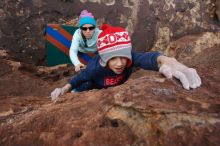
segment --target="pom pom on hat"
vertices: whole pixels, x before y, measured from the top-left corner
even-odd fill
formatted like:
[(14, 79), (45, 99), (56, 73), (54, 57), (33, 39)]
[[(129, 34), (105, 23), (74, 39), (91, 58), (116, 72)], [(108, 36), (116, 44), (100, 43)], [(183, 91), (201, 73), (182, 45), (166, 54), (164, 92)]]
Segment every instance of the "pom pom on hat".
[(104, 24), (101, 26), (101, 30), (103, 30), (103, 31), (111, 26), (107, 25), (109, 24)]
[(128, 66), (130, 66), (132, 61), (131, 52), (132, 47), (131, 42), (131, 40), (128, 33), (124, 28), (118, 27), (113, 27), (107, 24), (103, 24), (101, 27), (102, 31), (99, 35), (98, 37), (98, 41), (97, 46), (100, 57), (100, 63), (102, 66), (106, 66), (108, 61), (112, 58), (115, 57), (125, 57), (129, 60), (128, 62)]
[(94, 26), (96, 26), (96, 22), (92, 13), (88, 12), (87, 10), (83, 10), (80, 14), (79, 19), (79, 27), (81, 27), (86, 24), (90, 24)]
[(80, 14), (80, 18), (86, 17), (90, 17), (93, 18), (95, 17), (91, 14), (93, 13), (88, 12), (87, 10), (83, 10)]

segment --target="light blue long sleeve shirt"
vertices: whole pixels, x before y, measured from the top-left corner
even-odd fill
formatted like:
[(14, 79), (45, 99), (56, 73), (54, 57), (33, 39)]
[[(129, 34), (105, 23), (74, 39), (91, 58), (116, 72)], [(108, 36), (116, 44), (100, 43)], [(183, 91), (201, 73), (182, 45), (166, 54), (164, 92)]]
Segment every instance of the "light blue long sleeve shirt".
[(72, 40), (71, 46), (69, 52), (70, 58), (72, 62), (74, 65), (75, 66), (79, 64), (80, 64), (80, 62), (77, 55), (79, 51), (83, 53), (87, 53), (96, 52), (97, 50), (97, 42), (98, 36), (101, 32), (101, 30), (97, 28), (93, 31), (95, 31), (91, 39), (87, 39), (86, 41), (87, 45), (87, 47), (85, 47), (85, 43), (82, 36), (81, 31), (80, 29), (77, 29), (74, 34)]

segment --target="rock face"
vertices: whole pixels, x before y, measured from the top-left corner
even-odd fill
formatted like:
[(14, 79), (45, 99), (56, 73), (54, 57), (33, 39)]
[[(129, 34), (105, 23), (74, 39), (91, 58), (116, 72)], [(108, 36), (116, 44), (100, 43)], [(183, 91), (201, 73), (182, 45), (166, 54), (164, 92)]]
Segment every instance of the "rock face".
[(214, 0), (203, 1), (199, 0), (186, 0), (182, 1), (166, 0), (125, 0), (121, 1), (111, 0), (82, 0), (78, 1), (70, 0), (15, 0), (1, 0), (0, 4), (3, 8), (0, 8), (0, 49), (5, 49), (9, 51), (11, 56), (15, 60), (38, 65), (44, 65), (46, 53), (44, 46), (44, 26), (48, 23), (57, 23), (61, 24), (76, 18), (81, 10), (87, 9), (94, 13), (99, 25), (105, 22), (114, 25), (118, 25), (124, 27), (129, 31), (133, 41), (133, 48), (138, 51), (149, 51), (152, 47), (156, 50), (164, 51), (169, 43), (169, 42), (190, 34), (195, 34), (206, 31), (219, 31), (219, 6), (218, 1)]
[[(220, 34), (219, 32), (213, 33), (207, 32), (206, 32), (196, 35), (185, 36), (181, 38), (171, 42), (170, 43), (165, 50), (164, 54), (168, 56), (174, 57), (180, 61), (186, 62), (187, 61), (192, 61), (194, 57), (203, 52), (203, 53), (208, 51), (211, 52), (213, 51), (209, 51), (210, 49), (211, 48), (220, 45)], [(214, 58), (218, 58), (218, 54), (216, 54)], [(198, 58), (197, 60), (199, 60)], [(200, 60), (202, 60), (201, 58)]]
[[(218, 146), (220, 142), (219, 134), (220, 130), (220, 76), (220, 56), (220, 44), (209, 48), (203, 49), (192, 57), (191, 61), (186, 60), (185, 63), (189, 66), (195, 67), (201, 77), (203, 85), (200, 88), (188, 91), (183, 89), (179, 82), (175, 79), (167, 80), (157, 72), (137, 70), (125, 84), (112, 88), (100, 90), (95, 90), (79, 93), (68, 93), (61, 98), (54, 104), (47, 98), (51, 90), (60, 85), (65, 83), (69, 76), (73, 74), (68, 66), (60, 66), (55, 68), (37, 67), (31, 66), (10, 61), (3, 52), (4, 57), (1, 58), (0, 67), (5, 69), (1, 70), (0, 91), (6, 90), (5, 87), (15, 89), (8, 92), (1, 92), (0, 95), (1, 100), (0, 104), (0, 145), (52, 145), (99, 146), (103, 145), (114, 146), (128, 145), (129, 146), (193, 146)], [(202, 34), (192, 41), (190, 35), (184, 39), (193, 44), (199, 40)], [(17, 88), (21, 87), (17, 84), (23, 84), (19, 93)], [(180, 45), (179, 48), (184, 48), (185, 43)], [(10, 86), (5, 86), (7, 82), (11, 82)], [(192, 50), (198, 46), (192, 45)], [(177, 54), (181, 50), (177, 49)]]
[(216, 0), (216, 14), (219, 21), (220, 21), (220, 1)]
[[(1, 0), (0, 17), (0, 113), (0, 145), (64, 145), (87, 146), (176, 146), (218, 146), (220, 142), (219, 134), (220, 130), (220, 54), (219, 1), (215, 0), (202, 1), (198, 0), (186, 0), (182, 1), (166, 0), (125, 0), (121, 1), (111, 0), (82, 0), (78, 1), (70, 0)], [(45, 23), (60, 23), (73, 22), (76, 26), (77, 15), (82, 9), (87, 9), (94, 13), (100, 26), (103, 22), (126, 27), (132, 37), (134, 49), (138, 51), (159, 50), (169, 56), (175, 57), (180, 61), (191, 67), (195, 67), (202, 79), (202, 87), (188, 91), (183, 89), (179, 82), (175, 79), (167, 80), (157, 72), (137, 70), (125, 84), (113, 88), (77, 93), (69, 93), (63, 96), (55, 103), (51, 102), (49, 96), (52, 90), (65, 84), (70, 77), (74, 74), (72, 66), (65, 65), (52, 68), (40, 66), (45, 64), (45, 52), (43, 35)]]

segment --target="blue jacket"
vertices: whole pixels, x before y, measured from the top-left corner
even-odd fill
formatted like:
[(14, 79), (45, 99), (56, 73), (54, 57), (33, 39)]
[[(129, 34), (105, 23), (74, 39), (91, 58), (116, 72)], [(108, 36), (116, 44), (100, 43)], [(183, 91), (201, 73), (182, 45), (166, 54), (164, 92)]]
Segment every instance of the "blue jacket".
[(79, 74), (73, 77), (69, 82), (74, 90), (79, 92), (89, 90), (96, 88), (99, 89), (119, 85), (127, 81), (132, 72), (133, 67), (139, 67), (146, 70), (153, 70), (157, 71), (158, 69), (157, 58), (160, 54), (159, 52), (155, 52), (141, 53), (132, 52), (132, 65), (124, 70), (122, 74), (115, 74), (112, 70), (107, 67), (102, 67), (99, 62), (100, 58), (99, 54), (91, 60), (88, 64), (86, 68), (87, 69), (82, 70)]

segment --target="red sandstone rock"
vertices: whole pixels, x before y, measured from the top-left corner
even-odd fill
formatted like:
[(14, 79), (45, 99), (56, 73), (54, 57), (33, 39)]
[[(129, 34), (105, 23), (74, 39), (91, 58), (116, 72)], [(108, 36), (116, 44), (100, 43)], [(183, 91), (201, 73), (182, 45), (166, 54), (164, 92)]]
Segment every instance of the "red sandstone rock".
[(61, 76), (57, 81), (50, 78), (44, 78), (44, 74), (46, 77), (52, 72), (46, 68), (40, 71), (46, 73), (36, 77), (35, 71), (39, 73), (40, 69), (36, 67), (32, 70), (26, 70), (22, 65), (12, 72), (12, 67), (3, 59), (0, 64), (4, 69), (1, 73), (0, 87), (1, 91), (0, 114), (0, 145), (68, 145), (85, 146), (92, 145), (99, 146), (103, 145), (116, 146), (126, 145), (167, 146), (189, 146), (193, 145), (204, 146), (217, 146), (220, 142), (219, 134), (220, 130), (220, 80), (219, 76), (220, 74), (219, 59), (215, 56), (219, 54), (220, 47), (211, 48), (211, 52), (203, 52), (196, 55), (192, 62), (188, 62), (188, 65), (196, 67), (202, 79), (202, 85), (200, 88), (188, 91), (183, 89), (179, 82), (176, 79), (168, 80), (156, 72), (139, 70), (134, 73), (129, 81), (120, 86), (100, 90), (96, 90), (80, 93), (69, 93), (62, 97), (58, 102), (54, 104), (47, 98), (51, 90), (55, 87), (64, 83), (68, 77), (64, 76), (60, 71), (65, 68), (55, 68), (54, 72)]

